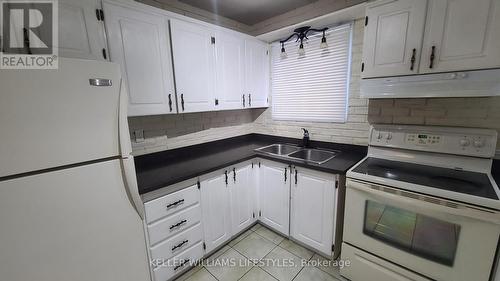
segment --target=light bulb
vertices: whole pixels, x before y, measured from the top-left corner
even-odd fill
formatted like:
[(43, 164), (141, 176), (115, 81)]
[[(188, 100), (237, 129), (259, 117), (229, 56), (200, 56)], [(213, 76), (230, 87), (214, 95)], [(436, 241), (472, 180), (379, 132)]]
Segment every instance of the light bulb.
[(283, 59), (287, 57), (287, 56), (284, 46), (283, 48), (282, 46), (281, 51), (280, 57)]
[(328, 48), (328, 45), (326, 41), (326, 37), (322, 37), (321, 43), (320, 44), (320, 48), (323, 49), (324, 49)]
[(303, 44), (301, 43), (298, 50), (298, 54), (301, 55), (305, 55), (305, 52)]

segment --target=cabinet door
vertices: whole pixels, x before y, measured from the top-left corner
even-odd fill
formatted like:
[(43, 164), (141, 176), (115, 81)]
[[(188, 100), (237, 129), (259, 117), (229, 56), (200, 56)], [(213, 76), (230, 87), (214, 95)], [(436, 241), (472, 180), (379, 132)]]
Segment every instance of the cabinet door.
[(292, 196), (291, 203), (291, 236), (301, 242), (328, 256), (332, 254), (335, 206), (335, 180), (334, 175), (297, 167), (292, 172), (292, 181), (291, 192)]
[(213, 110), (215, 109), (215, 50), (214, 46), (215, 38), (212, 31), (200, 25), (175, 20), (171, 20), (171, 32), (176, 86), (180, 113), (189, 112), (199, 112)]
[(216, 96), (222, 104), (216, 105), (216, 108), (229, 109), (238, 109), (243, 108), (248, 104), (245, 104), (244, 89), (244, 61), (245, 49), (244, 40), (235, 35), (225, 33), (221, 33), (216, 35), (216, 42), (217, 56), (216, 60), (217, 70), (217, 77)]
[(289, 211), (290, 189), (290, 170), (288, 165), (269, 161), (262, 161), (260, 171), (260, 183), (259, 187), (260, 199), (260, 220), (269, 227), (287, 236), (289, 233)]
[(426, 12), (427, 0), (383, 0), (369, 4), (366, 9), (366, 14), (368, 23), (364, 31), (364, 36), (362, 78), (372, 77), (416, 74), (418, 71), (418, 64), (420, 60), (422, 42)]
[(106, 26), (108, 34), (111, 60), (120, 64), (123, 76), (127, 83), (129, 94), (129, 103), (128, 112), (130, 116), (176, 113), (173, 83), (173, 78), (168, 37), (168, 21), (163, 16), (148, 12), (104, 3), (104, 8), (106, 15)]
[(206, 251), (209, 252), (226, 242), (231, 238), (230, 200), (229, 193), (229, 188), (224, 174), (211, 178), (201, 182), (201, 195), (202, 217), (206, 247)]
[(96, 18), (96, 10), (101, 8), (99, 0), (59, 0), (58, 10), (59, 18), (58, 31), (59, 35), (58, 39), (59, 43), (59, 57), (65, 57), (98, 60), (107, 60), (107, 54), (105, 58), (104, 52), (107, 52), (106, 48), (104, 27), (101, 21)]
[(268, 52), (268, 45), (256, 40), (245, 40), (245, 85), (246, 103), (246, 107), (256, 108), (259, 107), (268, 107), (268, 101), (270, 78), (269, 74), (270, 72), (270, 68)]
[[(423, 55), (421, 59), (420, 69), (422, 73), (491, 68), (500, 67), (500, 2), (496, 0), (477, 0), (473, 1), (463, 0), (432, 0), (429, 6), (427, 23), (423, 47)], [(434, 58), (431, 64), (431, 58), (434, 54)]]
[(231, 172), (230, 186), (231, 198), (232, 231), (233, 235), (237, 234), (252, 224), (254, 216), (254, 195), (251, 178), (252, 174), (252, 169), (251, 165), (246, 165), (242, 167), (234, 168)]

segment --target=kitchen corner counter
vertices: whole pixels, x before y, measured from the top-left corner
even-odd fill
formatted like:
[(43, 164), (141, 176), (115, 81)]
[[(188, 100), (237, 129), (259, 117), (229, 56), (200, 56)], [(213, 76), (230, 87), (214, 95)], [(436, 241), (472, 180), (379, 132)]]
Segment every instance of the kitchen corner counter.
[(139, 189), (139, 193), (143, 194), (189, 179), (247, 160), (257, 157), (309, 168), (321, 171), (344, 175), (348, 169), (365, 157), (367, 148), (362, 146), (311, 141), (311, 147), (337, 150), (341, 152), (334, 158), (320, 165), (306, 162), (302, 160), (295, 160), (278, 156), (257, 154), (254, 150), (261, 147), (276, 143), (300, 144), (301, 140), (297, 139), (257, 134), (250, 134), (241, 136), (170, 150), (135, 157), (135, 164)]

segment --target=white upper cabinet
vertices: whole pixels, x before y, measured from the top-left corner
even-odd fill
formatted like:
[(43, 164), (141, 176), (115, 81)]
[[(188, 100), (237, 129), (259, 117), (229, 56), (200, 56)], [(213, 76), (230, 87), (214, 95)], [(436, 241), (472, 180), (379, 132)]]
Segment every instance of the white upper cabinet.
[(231, 211), (232, 219), (232, 236), (242, 231), (254, 222), (255, 212), (254, 208), (255, 204), (254, 200), (255, 196), (255, 188), (253, 180), (252, 166), (247, 163), (244, 164), (246, 165), (234, 167), (230, 174)]
[(384, 0), (374, 2), (369, 4), (366, 9), (367, 23), (364, 32), (362, 76), (364, 78), (382, 76), (407, 75), (418, 73), (418, 64), (420, 60), (423, 34), (425, 23), (427, 0)]
[(290, 235), (297, 240), (328, 256), (331, 256), (334, 236), (335, 192), (335, 175), (316, 171), (299, 167), (292, 169), (291, 198), (291, 231)]
[(216, 105), (216, 109), (239, 109), (245, 107), (244, 86), (245, 45), (242, 37), (235, 34), (224, 32), (219, 32), (216, 36), (216, 65), (217, 69), (216, 73), (217, 77), (216, 96), (218, 97), (220, 104)]
[(289, 213), (290, 191), (290, 170), (289, 165), (270, 161), (261, 161), (259, 190), (260, 203), (260, 221), (269, 227), (286, 236), (289, 236)]
[(104, 2), (105, 20), (108, 35), (111, 61), (121, 64), (122, 75), (127, 83), (129, 96), (129, 105), (128, 112), (130, 116), (176, 113), (175, 97), (169, 39), (168, 20), (161, 15), (152, 12), (122, 7)]
[[(99, 12), (101, 8), (100, 1), (96, 0), (59, 0), (58, 10), (59, 18), (58, 30), (59, 34), (58, 38), (59, 42), (59, 57), (65, 57), (98, 60), (107, 60), (107, 53), (104, 27)], [(99, 14), (99, 18), (96, 16)]]
[(362, 73), (363, 78), (471, 70), (494, 68), (500, 68), (500, 2), (496, 0), (479, 0), (475, 1), (461, 0), (381, 0), (369, 4), (366, 9), (367, 23), (364, 33), (364, 39)]
[(245, 42), (245, 84), (246, 106), (251, 108), (264, 107), (268, 107), (268, 101), (270, 78), (270, 66), (268, 45), (260, 41), (248, 39)]
[(179, 113), (210, 111), (216, 109), (215, 103), (215, 81), (216, 77), (215, 72), (215, 36), (212, 30), (200, 25), (177, 20), (171, 20), (171, 32), (173, 55), (173, 59), (179, 109)]
[(201, 181), (200, 185), (201, 193), (202, 221), (206, 246), (206, 253), (210, 252), (230, 239), (232, 235), (231, 230), (230, 202), (229, 183), (229, 174), (223, 173)]
[(500, 1), (494, 0), (432, 0), (429, 4), (426, 29), (422, 51), (420, 70), (423, 73), (492, 68), (500, 66)]

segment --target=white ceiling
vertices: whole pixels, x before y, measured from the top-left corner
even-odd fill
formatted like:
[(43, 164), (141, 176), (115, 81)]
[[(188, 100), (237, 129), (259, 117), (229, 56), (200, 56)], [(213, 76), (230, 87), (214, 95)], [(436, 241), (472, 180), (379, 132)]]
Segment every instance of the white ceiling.
[(177, 0), (180, 2), (205, 10), (250, 26), (265, 20), (303, 6), (316, 2), (318, 0)]

